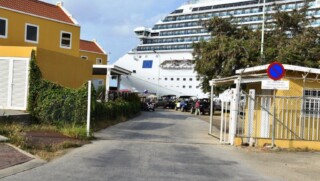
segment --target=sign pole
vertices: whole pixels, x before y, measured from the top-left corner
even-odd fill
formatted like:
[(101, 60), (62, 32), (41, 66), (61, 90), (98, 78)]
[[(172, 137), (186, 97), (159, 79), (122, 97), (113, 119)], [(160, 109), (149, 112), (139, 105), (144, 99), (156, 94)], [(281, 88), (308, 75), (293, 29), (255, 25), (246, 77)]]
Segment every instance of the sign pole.
[(88, 95), (87, 110), (87, 137), (91, 136), (90, 135), (90, 120), (91, 114), (90, 116), (91, 110), (91, 80), (89, 80), (88, 83)]
[(272, 143), (271, 148), (275, 147), (275, 139), (276, 119), (276, 90), (289, 90), (289, 82), (287, 81), (278, 81), (280, 80), (284, 77), (286, 72), (284, 67), (281, 63), (277, 62), (274, 62), (268, 66), (267, 73), (269, 78), (273, 80), (273, 82), (268, 81), (262, 82), (262, 89), (273, 89), (273, 109), (274, 107), (273, 114), (272, 134)]
[(272, 133), (272, 149), (275, 145), (275, 132), (276, 116), (276, 91), (274, 88), (273, 93), (273, 108), (274, 106), (273, 114), (273, 118)]
[(210, 107), (210, 124), (209, 133), (212, 134), (212, 130), (213, 118), (213, 103), (214, 105), (213, 100), (213, 92), (214, 88), (213, 81), (210, 81), (211, 90), (211, 94), (210, 97), (211, 101), (209, 102), (211, 102)]

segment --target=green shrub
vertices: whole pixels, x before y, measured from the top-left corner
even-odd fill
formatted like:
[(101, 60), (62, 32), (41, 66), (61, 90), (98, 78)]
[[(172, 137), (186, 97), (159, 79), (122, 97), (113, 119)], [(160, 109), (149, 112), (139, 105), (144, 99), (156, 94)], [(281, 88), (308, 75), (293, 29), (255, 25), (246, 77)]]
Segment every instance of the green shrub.
[(126, 98), (117, 98), (115, 101), (111, 101), (103, 103), (97, 102), (96, 105), (95, 109), (93, 112), (94, 121), (105, 121), (118, 120), (124, 117), (130, 118), (140, 112), (140, 101), (139, 97), (135, 94), (131, 94)]
[[(30, 84), (28, 102), (28, 110), (32, 117), (41, 123), (60, 125), (68, 123), (76, 124), (81, 124), (85, 123), (86, 119), (87, 109), (87, 83), (78, 89), (71, 89), (63, 87), (59, 85), (42, 79), (42, 75), (40, 70), (36, 63), (35, 57), (35, 53), (33, 50), (30, 63), (30, 72), (29, 76)], [(95, 100), (95, 94), (93, 91), (93, 100)]]
[[(73, 129), (76, 124), (80, 126), (86, 124), (87, 110), (87, 83), (78, 89), (69, 89), (42, 79), (42, 75), (40, 70), (36, 63), (34, 50), (31, 55), (29, 81), (30, 81), (28, 103), (28, 110), (32, 117), (36, 119), (40, 123), (55, 125), (59, 127), (66, 127), (66, 125), (72, 125)], [(117, 120), (123, 117), (131, 117), (140, 111), (140, 99), (137, 94), (129, 93), (117, 93), (117, 97), (115, 101), (103, 102), (96, 102), (97, 94), (92, 85), (92, 93), (91, 108), (93, 121), (98, 120)], [(83, 136), (83, 129), (74, 129), (75, 133), (81, 137)], [(103, 92), (103, 88), (99, 92)]]

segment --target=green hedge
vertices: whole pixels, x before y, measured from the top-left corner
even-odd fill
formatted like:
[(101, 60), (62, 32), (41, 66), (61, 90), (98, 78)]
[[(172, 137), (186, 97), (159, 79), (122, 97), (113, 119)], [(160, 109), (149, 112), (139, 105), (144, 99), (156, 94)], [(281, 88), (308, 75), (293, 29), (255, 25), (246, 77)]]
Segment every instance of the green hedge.
[[(30, 63), (29, 84), (28, 110), (32, 117), (40, 123), (45, 123), (58, 125), (71, 124), (86, 124), (87, 104), (87, 83), (78, 89), (69, 89), (42, 79), (42, 75), (40, 70), (36, 63), (35, 53), (33, 50)], [(140, 98), (135, 94), (127, 94), (122, 98), (117, 98), (116, 100), (105, 103), (96, 102), (96, 93), (92, 85), (92, 115), (93, 121), (98, 120), (116, 120), (120, 117), (129, 117), (137, 114), (140, 110)]]
[(116, 120), (122, 117), (131, 117), (135, 115), (140, 112), (140, 101), (139, 97), (135, 94), (130, 94), (125, 98), (118, 98), (114, 101), (111, 101), (103, 103), (97, 102), (95, 106), (95, 108), (93, 112), (93, 117), (97, 120), (106, 120), (104, 121), (111, 120)]
[(87, 107), (87, 83), (78, 89), (71, 89), (63, 87), (59, 85), (42, 79), (42, 75), (40, 70), (36, 64), (35, 56), (35, 52), (32, 52), (30, 64), (30, 72), (29, 76), (30, 84), (29, 89), (28, 106), (28, 110), (33, 117), (37, 119), (41, 123), (57, 124), (72, 123), (85, 123), (86, 119)]

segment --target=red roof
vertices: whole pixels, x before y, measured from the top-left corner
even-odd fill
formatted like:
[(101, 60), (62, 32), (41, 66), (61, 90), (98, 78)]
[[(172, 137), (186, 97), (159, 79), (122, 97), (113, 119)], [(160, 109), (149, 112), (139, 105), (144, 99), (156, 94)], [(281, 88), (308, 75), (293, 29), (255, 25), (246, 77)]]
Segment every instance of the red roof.
[(47, 3), (37, 0), (0, 0), (0, 7), (3, 7), (23, 12), (31, 14), (60, 21), (68, 23), (75, 24), (74, 23), (70, 17), (63, 10), (63, 9), (56, 5), (51, 4)]
[(104, 52), (95, 42), (91, 41), (84, 40), (80, 40), (80, 50), (92, 52), (98, 53), (105, 54)]

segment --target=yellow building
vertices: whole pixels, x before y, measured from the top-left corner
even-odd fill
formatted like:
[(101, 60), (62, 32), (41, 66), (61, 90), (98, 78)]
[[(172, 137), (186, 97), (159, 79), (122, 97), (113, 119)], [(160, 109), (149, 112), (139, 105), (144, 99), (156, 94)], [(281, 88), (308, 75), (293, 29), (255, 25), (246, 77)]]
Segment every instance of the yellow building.
[(267, 70), (269, 65), (265, 65), (247, 68), (235, 71), (238, 75), (232, 77), (213, 80), (212, 85), (216, 86), (230, 84), (235, 84), (241, 90), (236, 97), (238, 89), (233, 89), (227, 97), (224, 104), (229, 106), (230, 114), (222, 111), (221, 122), (221, 141), (233, 144), (250, 143), (260, 146), (264, 146), (273, 142), (276, 146), (287, 148), (307, 148), (320, 150), (320, 69), (298, 66), (283, 64), (286, 74), (280, 81), (272, 81), (267, 75)]
[[(96, 41), (97, 40), (90, 41), (84, 40), (80, 40), (80, 58), (85, 61), (88, 61), (94, 65), (106, 65), (108, 64), (107, 60), (108, 60), (106, 52), (103, 49)], [(92, 77), (93, 81), (92, 81), (94, 86), (96, 89), (101, 86), (104, 86), (106, 83), (106, 76), (104, 75), (93, 75)]]
[[(82, 42), (87, 42), (80, 39), (80, 26), (64, 8), (62, 2), (55, 5), (35, 0), (2, 0), (0, 3), (0, 109), (26, 109), (26, 105), (28, 85), (28, 68), (31, 52), (35, 49), (37, 63), (45, 79), (70, 88), (78, 88), (89, 80), (94, 79), (99, 79), (105, 81), (106, 78), (93, 76), (92, 71), (93, 64), (99, 63), (103, 64), (107, 64), (107, 56), (101, 47), (96, 42), (86, 43), (92, 46), (87, 46), (81, 47)], [(88, 56), (88, 61), (81, 59)]]

